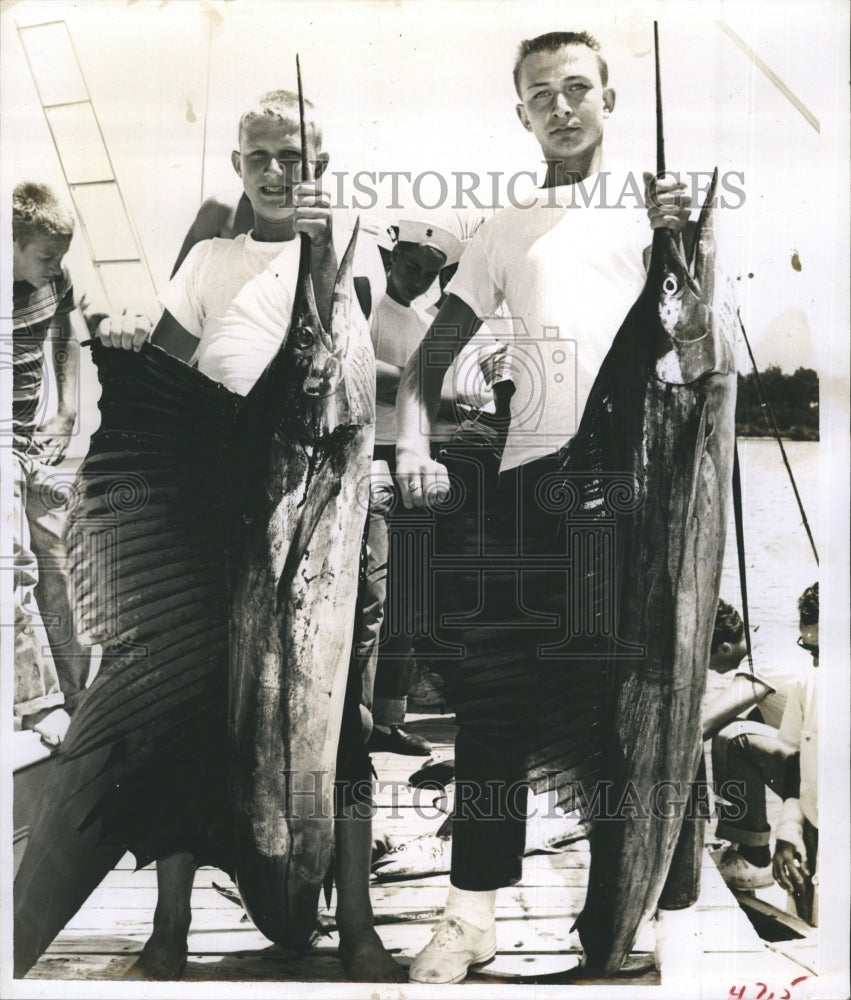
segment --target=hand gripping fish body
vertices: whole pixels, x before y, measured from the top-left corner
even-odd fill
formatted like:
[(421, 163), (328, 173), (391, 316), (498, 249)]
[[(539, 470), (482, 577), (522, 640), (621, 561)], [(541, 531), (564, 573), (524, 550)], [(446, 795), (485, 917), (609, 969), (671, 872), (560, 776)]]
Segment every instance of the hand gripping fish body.
[[(632, 478), (636, 494), (617, 526), (617, 578), (610, 582), (621, 649), (629, 644), (635, 653), (612, 658), (608, 664), (604, 749), (601, 774), (608, 805), (606, 816), (594, 822), (589, 888), (584, 909), (577, 922), (590, 970), (615, 973), (631, 950), (643, 921), (654, 913), (670, 867), (691, 782), (695, 779), (701, 754), (700, 717), (724, 551), (734, 448), (736, 377), (732, 346), (735, 316), (726, 287), (716, 283), (712, 206), (716, 182), (714, 178), (698, 219), (692, 254), (687, 261), (680, 239), (667, 229), (655, 229), (646, 286), (619, 330), (592, 389), (578, 431), (562, 452), (561, 469), (598, 482), (585, 498), (587, 508), (602, 502), (608, 475)], [(618, 803), (628, 804), (618, 817)]]
[[(357, 229), (339, 267), (327, 330), (318, 318), (309, 273), (309, 247), (303, 242), (294, 308), (287, 338), (249, 395), (243, 399), (157, 348), (146, 344), (139, 354), (92, 345), (102, 386), (101, 419), (72, 491), (66, 532), (79, 625), (105, 650), (98, 676), (81, 701), (53, 769), (40, 813), (15, 882), (15, 971), (23, 976), (127, 848), (141, 865), (179, 850), (192, 853), (198, 864), (213, 864), (235, 875), (249, 913), (272, 940), (298, 948), (307, 946), (333, 842), (332, 788), (351, 641), (373, 440), (375, 374), (369, 330), (354, 295), (352, 268)], [(321, 777), (311, 798), (287, 799), (313, 772)]]

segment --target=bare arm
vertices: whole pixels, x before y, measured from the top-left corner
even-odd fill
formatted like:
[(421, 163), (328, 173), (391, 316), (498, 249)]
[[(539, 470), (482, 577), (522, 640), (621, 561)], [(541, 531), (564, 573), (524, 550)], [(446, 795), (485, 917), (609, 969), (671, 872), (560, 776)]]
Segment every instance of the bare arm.
[(376, 358), (376, 396), (379, 401), (393, 404), (397, 397), (398, 388), (404, 369), (400, 367)]
[(731, 722), (743, 712), (758, 704), (775, 690), (760, 679), (744, 674), (737, 674), (732, 680), (729, 686), (704, 707), (702, 719), (702, 739), (706, 740), (712, 737), (726, 725)]
[(62, 461), (67, 451), (77, 414), (79, 351), (79, 331), (85, 331), (85, 325), (79, 310), (75, 308), (71, 313), (57, 317), (51, 328), (52, 360), (57, 396), (57, 412), (39, 427), (42, 450), (42, 459), (46, 464), (55, 465)]
[(74, 309), (71, 313), (60, 318), (55, 330), (56, 335), (53, 340), (52, 360), (57, 386), (57, 415), (61, 415), (72, 426), (77, 415), (77, 393), (79, 362), (77, 331), (85, 328), (79, 309)]
[(405, 366), (396, 398), (396, 413), (398, 429), (397, 454), (397, 473), (405, 507), (423, 506), (432, 491), (444, 491), (449, 488), (446, 468), (430, 458), (430, 435), (439, 404), (445, 372), (460, 349), (469, 341), (482, 323), (469, 306), (458, 297), (450, 294), (418, 348)]

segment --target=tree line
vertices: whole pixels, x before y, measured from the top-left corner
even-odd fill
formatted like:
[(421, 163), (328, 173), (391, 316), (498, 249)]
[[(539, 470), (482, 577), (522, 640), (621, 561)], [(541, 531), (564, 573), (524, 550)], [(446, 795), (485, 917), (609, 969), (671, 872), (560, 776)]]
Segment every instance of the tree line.
[[(784, 374), (778, 366), (771, 365), (758, 376), (765, 399), (769, 404), (781, 436), (794, 440), (819, 440), (819, 386), (817, 372), (808, 368), (799, 368), (791, 375)], [(739, 436), (748, 437), (770, 436), (772, 432), (768, 419), (761, 404), (757, 383), (754, 373), (738, 376), (738, 392), (736, 412), (736, 428)]]

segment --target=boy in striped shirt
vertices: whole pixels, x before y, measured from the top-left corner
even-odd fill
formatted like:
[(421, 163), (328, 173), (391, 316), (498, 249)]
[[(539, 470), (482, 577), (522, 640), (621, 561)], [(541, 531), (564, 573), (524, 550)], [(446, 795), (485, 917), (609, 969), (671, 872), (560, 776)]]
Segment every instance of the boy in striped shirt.
[[(82, 321), (76, 305), (70, 275), (62, 263), (72, 238), (75, 220), (47, 185), (24, 181), (13, 191), (13, 476), (16, 506), (14, 549), (15, 568), (15, 714), (26, 728), (34, 728), (51, 745), (61, 742), (86, 681), (90, 664), (90, 650), (81, 645), (76, 635), (68, 596), (66, 554), (63, 538), (65, 492), (53, 470), (65, 457), (76, 418), (78, 357), (73, 326)], [(45, 364), (45, 342), (50, 339), (57, 397), (56, 414), (39, 422)], [(52, 658), (39, 640), (39, 617), (44, 623)]]

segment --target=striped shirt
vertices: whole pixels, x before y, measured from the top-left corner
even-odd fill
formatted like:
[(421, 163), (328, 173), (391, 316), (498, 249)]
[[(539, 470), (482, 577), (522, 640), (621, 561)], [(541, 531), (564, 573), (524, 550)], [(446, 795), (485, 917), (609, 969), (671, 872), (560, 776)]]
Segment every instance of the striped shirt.
[(24, 452), (32, 448), (33, 436), (38, 424), (38, 410), (43, 380), (44, 356), (44, 344), (49, 328), (56, 317), (70, 314), (75, 306), (72, 282), (67, 269), (63, 267), (62, 274), (54, 277), (44, 286), (36, 289), (26, 281), (15, 281), (13, 287), (13, 440), (15, 449)]

